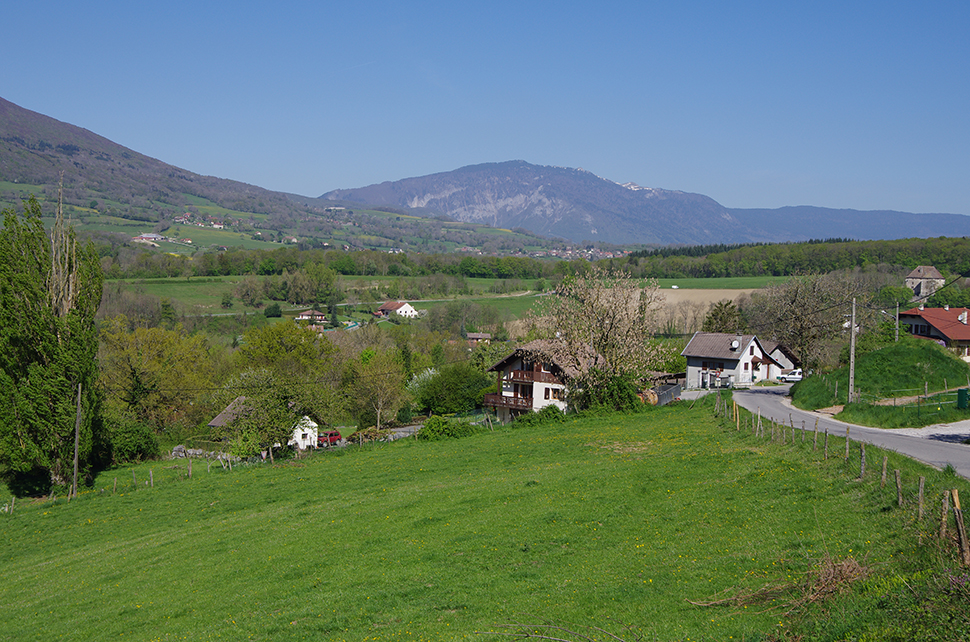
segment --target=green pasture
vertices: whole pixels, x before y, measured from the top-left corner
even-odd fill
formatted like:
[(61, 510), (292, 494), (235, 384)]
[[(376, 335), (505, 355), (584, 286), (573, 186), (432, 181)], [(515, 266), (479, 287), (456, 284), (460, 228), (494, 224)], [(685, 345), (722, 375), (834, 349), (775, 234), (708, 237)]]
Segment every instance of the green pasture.
[[(831, 438), (829, 459), (811, 441), (754, 437), (745, 412), (743, 428), (713, 419), (711, 398), (688, 407), (685, 403), (640, 414), (571, 419), (560, 425), (498, 430), (455, 441), (394, 443), (316, 453), (305, 459), (225, 468), (196, 458), (190, 479), (186, 460), (159, 461), (105, 471), (75, 501), (19, 500), (13, 513), (0, 513), (0, 640), (209, 639), (306, 640), (498, 640), (506, 637), (480, 634), (516, 623), (554, 622), (598, 640), (617, 639), (584, 627), (601, 627), (626, 640), (809, 640), (945, 639), (967, 617), (941, 597), (927, 613), (902, 603), (954, 565), (950, 545), (938, 546), (933, 520), (917, 521), (914, 502), (918, 476), (925, 475), (927, 504), (938, 507), (942, 488), (968, 488), (962, 481), (887, 452), (890, 469), (901, 469), (906, 506), (898, 508), (893, 484), (881, 488), (875, 468), (859, 482), (856, 448), (848, 462), (839, 456), (841, 440)], [(871, 576), (827, 598), (798, 604), (818, 568), (859, 561)], [(708, 606), (690, 604), (753, 593), (766, 586), (777, 587), (764, 599)], [(528, 627), (564, 639), (580, 639), (566, 632)], [(933, 621), (922, 633), (915, 628), (921, 616)], [(879, 461), (884, 453), (872, 448), (869, 461)]]

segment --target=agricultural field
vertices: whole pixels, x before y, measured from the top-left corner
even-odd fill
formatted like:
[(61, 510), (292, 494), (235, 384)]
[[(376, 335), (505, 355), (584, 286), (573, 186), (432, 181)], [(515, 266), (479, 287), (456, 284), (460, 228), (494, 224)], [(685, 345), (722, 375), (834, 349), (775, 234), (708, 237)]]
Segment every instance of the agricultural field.
[(965, 481), (873, 447), (868, 456), (901, 471), (905, 505), (899, 508), (894, 486), (882, 487), (875, 472), (859, 481), (857, 456), (825, 458), (806, 441), (753, 436), (746, 412), (739, 431), (732, 420), (712, 418), (713, 398), (637, 414), (570, 418), (563, 424), (494, 430), (460, 440), (425, 442), (411, 440), (319, 453), (297, 460), (225, 468), (216, 462), (179, 460), (157, 461), (105, 471), (75, 501), (19, 500), (13, 513), (0, 513), (0, 639), (27, 639), (500, 640), (520, 631), (570, 640), (958, 640), (970, 627), (964, 606), (970, 595), (954, 556), (950, 538), (939, 539), (938, 507), (919, 518), (915, 502), (918, 476), (925, 477), (926, 504), (939, 507), (943, 489), (969, 490)]

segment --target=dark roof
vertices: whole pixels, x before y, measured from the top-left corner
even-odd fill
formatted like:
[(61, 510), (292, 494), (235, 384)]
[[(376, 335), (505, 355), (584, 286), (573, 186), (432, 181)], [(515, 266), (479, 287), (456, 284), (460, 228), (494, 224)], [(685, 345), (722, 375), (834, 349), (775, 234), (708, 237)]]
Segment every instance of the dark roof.
[[(756, 342), (765, 356), (765, 360), (780, 365), (771, 358), (768, 351), (755, 335), (740, 335), (733, 333), (718, 333), (696, 332), (681, 354), (686, 357), (693, 357), (732, 360), (740, 360), (745, 351), (752, 341)], [(737, 349), (732, 349), (732, 344), (735, 340), (739, 343)]]
[[(740, 359), (749, 344), (757, 338), (753, 335), (740, 335), (733, 333), (720, 333), (696, 332), (682, 352), (683, 357), (702, 357), (724, 359)], [(732, 349), (733, 341), (738, 341), (737, 349)]]
[(244, 404), (245, 400), (245, 396), (239, 396), (234, 400), (218, 415), (208, 423), (208, 427), (223, 427), (229, 424), (236, 418), (249, 410)]
[(585, 372), (593, 361), (593, 353), (590, 348), (589, 354), (581, 356), (582, 363), (577, 366), (571, 356), (567, 354), (565, 345), (561, 342), (541, 339), (529, 342), (517, 348), (511, 353), (491, 367), (488, 371), (501, 371), (511, 362), (520, 358), (530, 361), (536, 361), (550, 364), (554, 374), (560, 374), (566, 378), (576, 378)]
[(783, 354), (793, 363), (795, 367), (801, 367), (801, 362), (785, 344), (772, 340), (766, 340), (760, 343), (767, 354), (773, 354), (777, 350)]

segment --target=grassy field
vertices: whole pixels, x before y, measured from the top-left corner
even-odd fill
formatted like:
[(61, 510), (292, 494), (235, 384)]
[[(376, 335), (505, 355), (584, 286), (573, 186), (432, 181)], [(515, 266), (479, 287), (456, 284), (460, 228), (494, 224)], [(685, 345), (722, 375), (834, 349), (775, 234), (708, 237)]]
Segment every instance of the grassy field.
[(723, 289), (736, 290), (759, 289), (771, 284), (783, 282), (791, 277), (761, 276), (755, 277), (702, 278), (664, 279), (659, 280), (660, 287), (665, 290), (670, 289), (675, 285), (680, 289)]
[[(931, 639), (914, 631), (896, 604), (921, 588), (927, 573), (948, 573), (953, 557), (931, 535), (939, 525), (917, 522), (913, 502), (918, 474), (926, 476), (927, 504), (938, 507), (942, 488), (968, 489), (961, 481), (888, 453), (891, 468), (901, 468), (908, 507), (895, 508), (895, 489), (881, 488), (876, 473), (858, 482), (858, 463), (812, 451), (812, 441), (781, 444), (711, 419), (711, 400), (644, 413), (569, 420), (565, 424), (486, 433), (458, 441), (396, 443), (317, 455), (275, 465), (236, 466), (231, 472), (196, 459), (191, 480), (184, 459), (107, 471), (76, 501), (18, 501), (13, 515), (0, 513), (0, 640), (101, 639), (176, 640), (486, 640), (507, 638), (477, 634), (519, 622), (555, 621), (572, 627), (601, 626), (628, 640), (832, 640), (855, 639)], [(810, 580), (819, 569), (849, 567), (859, 562), (873, 574), (842, 594), (787, 609), (810, 593)], [(936, 601), (930, 630), (945, 634), (967, 618), (954, 608), (952, 622), (943, 602)], [(766, 588), (776, 588), (764, 597), (713, 607), (691, 605)], [(608, 637), (585, 630), (591, 641)], [(883, 454), (870, 448), (870, 462)]]

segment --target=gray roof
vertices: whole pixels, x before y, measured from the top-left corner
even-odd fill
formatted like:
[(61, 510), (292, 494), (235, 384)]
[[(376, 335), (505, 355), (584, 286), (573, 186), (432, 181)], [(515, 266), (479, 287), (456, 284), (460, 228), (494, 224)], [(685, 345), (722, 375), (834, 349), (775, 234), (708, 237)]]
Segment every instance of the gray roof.
[[(751, 341), (758, 339), (753, 335), (740, 335), (733, 333), (720, 333), (696, 332), (681, 354), (686, 357), (698, 357), (722, 359), (740, 359), (744, 351)], [(732, 349), (732, 341), (739, 341), (738, 349)]]
[(912, 279), (938, 279), (943, 280), (944, 278), (942, 274), (933, 266), (918, 266), (905, 278)]

